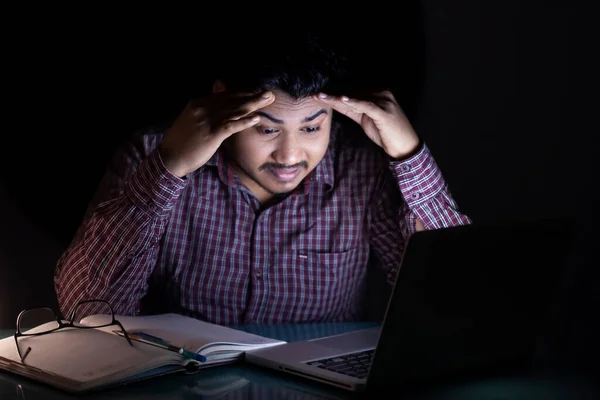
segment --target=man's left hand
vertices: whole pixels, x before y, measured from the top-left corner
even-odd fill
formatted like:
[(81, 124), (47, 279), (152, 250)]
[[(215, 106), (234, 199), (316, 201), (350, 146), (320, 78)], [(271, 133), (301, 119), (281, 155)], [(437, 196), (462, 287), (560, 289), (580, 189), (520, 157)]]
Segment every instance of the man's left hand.
[(386, 90), (374, 93), (370, 100), (351, 98), (344, 96), (339, 97), (323, 94), (315, 95), (314, 99), (327, 105), (358, 123), (370, 139), (382, 148), (391, 158), (400, 159), (413, 153), (419, 145), (419, 139), (408, 119), (391, 92)]

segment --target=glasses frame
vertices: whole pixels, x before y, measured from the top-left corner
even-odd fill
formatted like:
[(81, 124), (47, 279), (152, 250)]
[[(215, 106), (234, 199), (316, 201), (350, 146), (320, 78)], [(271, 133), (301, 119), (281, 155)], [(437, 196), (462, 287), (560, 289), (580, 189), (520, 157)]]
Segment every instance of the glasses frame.
[[(39, 307), (29, 308), (21, 311), (17, 317), (16, 326), (16, 331), (14, 335), (15, 342), (20, 359), (23, 363), (32, 348), (29, 346), (23, 355), (18, 342), (18, 337), (28, 337), (39, 336), (55, 332), (61, 329), (72, 327), (72, 328), (85, 329), (92, 329), (115, 325), (119, 327), (123, 333), (129, 345), (133, 347), (133, 344), (127, 332), (121, 323), (115, 318), (113, 309), (107, 301), (101, 300), (92, 299), (80, 301), (76, 304), (71, 312), (69, 317), (66, 323), (58, 317), (55, 311), (47, 307)], [(103, 303), (107, 305), (111, 312), (111, 322), (103, 325), (93, 326), (85, 326), (75, 325), (74, 320), (76, 310), (82, 305), (88, 303)], [(21, 332), (20, 327), (21, 317), (27, 312), (32, 311), (33, 310), (49, 310), (54, 316), (58, 325), (58, 327), (42, 332), (30, 333), (30, 334)]]

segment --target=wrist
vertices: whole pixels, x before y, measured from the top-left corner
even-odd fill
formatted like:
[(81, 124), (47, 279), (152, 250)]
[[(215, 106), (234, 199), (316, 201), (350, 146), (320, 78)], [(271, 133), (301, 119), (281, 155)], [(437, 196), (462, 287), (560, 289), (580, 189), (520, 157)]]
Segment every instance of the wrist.
[(393, 149), (386, 151), (392, 160), (396, 161), (400, 161), (408, 158), (416, 154), (421, 148), (423, 144), (419, 137), (415, 137), (414, 139), (409, 142), (405, 142), (402, 146), (399, 146)]
[(163, 165), (170, 173), (179, 178), (185, 177), (189, 172), (183, 167), (179, 161), (178, 157), (171, 152), (167, 149), (159, 145), (158, 154), (161, 161)]

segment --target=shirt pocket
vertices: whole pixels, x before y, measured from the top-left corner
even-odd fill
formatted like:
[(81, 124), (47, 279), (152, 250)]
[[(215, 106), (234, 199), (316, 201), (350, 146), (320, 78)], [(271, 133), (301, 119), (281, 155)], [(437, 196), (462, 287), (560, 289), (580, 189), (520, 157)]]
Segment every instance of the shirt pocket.
[(356, 247), (342, 252), (320, 252), (301, 250), (292, 250), (279, 255), (279, 263), (280, 277), (274, 283), (285, 290), (278, 290), (276, 296), (272, 300), (281, 305), (292, 321), (319, 321), (339, 319), (353, 319), (358, 310), (356, 306), (360, 296), (366, 270), (365, 266), (368, 255), (368, 251), (360, 247)]

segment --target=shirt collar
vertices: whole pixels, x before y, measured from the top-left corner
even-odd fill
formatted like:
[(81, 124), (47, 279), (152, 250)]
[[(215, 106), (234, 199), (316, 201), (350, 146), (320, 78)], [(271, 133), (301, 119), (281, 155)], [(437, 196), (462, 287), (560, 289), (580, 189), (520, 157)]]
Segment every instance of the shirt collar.
[(334, 156), (333, 154), (334, 148), (330, 145), (325, 153), (323, 158), (317, 165), (306, 177), (304, 181), (305, 183), (305, 193), (307, 193), (307, 187), (315, 183), (321, 183), (325, 185), (329, 190), (333, 188), (334, 184)]
[[(322, 160), (305, 179), (305, 183), (321, 183), (325, 185), (327, 190), (331, 190), (334, 188), (335, 178), (335, 165), (334, 161), (336, 158), (336, 151), (338, 147), (338, 139), (340, 136), (342, 130), (342, 126), (338, 120), (334, 119), (332, 122), (328, 147)], [(305, 188), (304, 192), (307, 193), (307, 187), (312, 185), (304, 184)]]
[(205, 166), (210, 166), (216, 168), (218, 172), (218, 175), (222, 182), (230, 186), (234, 186), (236, 182), (235, 175), (233, 172), (233, 170), (226, 161), (227, 158), (222, 148), (219, 148), (210, 159), (206, 162)]

